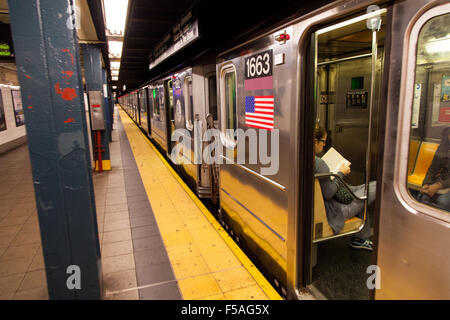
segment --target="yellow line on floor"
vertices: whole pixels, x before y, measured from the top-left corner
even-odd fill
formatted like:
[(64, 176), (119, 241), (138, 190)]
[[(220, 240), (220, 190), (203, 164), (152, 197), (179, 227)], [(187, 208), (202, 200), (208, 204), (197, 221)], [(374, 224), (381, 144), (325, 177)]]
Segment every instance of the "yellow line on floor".
[[(172, 225), (177, 223), (176, 219), (169, 221), (164, 219), (172, 219), (163, 212), (169, 207), (164, 208), (163, 198), (167, 196), (162, 190), (163, 187), (159, 181), (150, 182), (150, 177), (154, 177), (155, 173), (145, 172), (148, 164), (144, 165), (145, 157), (141, 154), (145, 151), (140, 140), (138, 143), (131, 138), (136, 138), (135, 133), (139, 132), (141, 137), (145, 140), (159, 158), (164, 165), (195, 204), (207, 220), (214, 228), (230, 249), (234, 255), (255, 281), (269, 299), (274, 300), (283, 300), (276, 291), (242, 251), (224, 229), (220, 225), (210, 212), (184, 182), (168, 163), (165, 159), (125, 112), (119, 108), (119, 112), (127, 135), (135, 157), (141, 176), (143, 182), (155, 213), (158, 222), (158, 226), (164, 228), (164, 222), (168, 222)], [(188, 234), (183, 237), (182, 232), (178, 232), (178, 238), (184, 237), (184, 240), (177, 241), (161, 232), (166, 245), (171, 248), (174, 248), (176, 244), (183, 244), (187, 242)], [(239, 299), (238, 292), (243, 294), (243, 290), (248, 288), (240, 288), (240, 290), (235, 290), (225, 291), (225, 297), (232, 299)], [(197, 293), (184, 289), (184, 283), (179, 282), (184, 297), (199, 297)], [(217, 268), (211, 267), (211, 262), (206, 261), (210, 270), (216, 271), (215, 275), (217, 280), (219, 273), (224, 271)], [(201, 269), (202, 260), (195, 260), (192, 267)], [(186, 274), (187, 270), (179, 271), (175, 269), (176, 277), (179, 272), (184, 278)], [(171, 188), (170, 181), (166, 181), (164, 187), (167, 189)], [(218, 281), (223, 292), (225, 287), (224, 282)], [(161, 197), (160, 206), (153, 200), (158, 200), (158, 195)], [(187, 289), (192, 284), (185, 280)], [(199, 276), (197, 281), (207, 281)], [(179, 199), (183, 201), (184, 199), (176, 198), (174, 204)], [(178, 217), (184, 219), (183, 213)], [(196, 228), (196, 232), (191, 234), (200, 234)], [(212, 293), (209, 297), (216, 297)], [(147, 155), (148, 159), (153, 155)], [(168, 197), (165, 201), (171, 201)], [(173, 227), (167, 231), (173, 231)], [(236, 274), (240, 271), (236, 269)], [(169, 251), (169, 259), (171, 255)], [(169, 196), (174, 196), (169, 193)]]

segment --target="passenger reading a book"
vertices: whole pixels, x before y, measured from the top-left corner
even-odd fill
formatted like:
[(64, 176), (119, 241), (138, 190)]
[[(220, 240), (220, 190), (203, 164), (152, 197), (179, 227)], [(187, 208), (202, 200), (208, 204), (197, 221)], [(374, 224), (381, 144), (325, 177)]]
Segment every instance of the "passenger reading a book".
[[(335, 234), (338, 234), (347, 220), (357, 216), (363, 217), (364, 212), (364, 201), (354, 198), (342, 184), (339, 180), (332, 177), (321, 177), (319, 181), (321, 188), (325, 206), (328, 223)], [(326, 143), (327, 133), (321, 126), (316, 125), (314, 135), (315, 161), (315, 173), (335, 173), (342, 179), (351, 172), (350, 162), (343, 158), (333, 147), (321, 158), (317, 155), (321, 154)], [(363, 228), (351, 238), (350, 247), (354, 249), (361, 249), (371, 251), (373, 250), (373, 244), (370, 239), (371, 235), (371, 229), (367, 213), (366, 222)], [(369, 182), (368, 206), (375, 200), (376, 185), (376, 181)], [(357, 186), (348, 186), (357, 197), (363, 197), (365, 190), (365, 184)]]

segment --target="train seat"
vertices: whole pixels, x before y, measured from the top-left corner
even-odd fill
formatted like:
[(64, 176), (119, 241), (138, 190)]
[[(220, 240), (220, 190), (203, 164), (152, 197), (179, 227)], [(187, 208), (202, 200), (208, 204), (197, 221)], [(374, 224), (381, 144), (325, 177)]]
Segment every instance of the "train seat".
[(416, 189), (420, 188), (433, 159), (435, 153), (439, 145), (436, 143), (426, 142), (422, 142), (420, 145), (419, 152), (412, 173), (408, 177), (408, 186), (411, 188)]
[[(315, 240), (329, 237), (334, 235), (333, 231), (328, 222), (322, 193), (319, 181), (316, 177), (315, 181), (314, 200), (314, 222), (313, 239)], [(340, 234), (346, 233), (350, 231), (355, 230), (361, 225), (362, 221), (363, 220), (357, 217), (353, 217), (345, 222), (344, 226), (339, 233)]]

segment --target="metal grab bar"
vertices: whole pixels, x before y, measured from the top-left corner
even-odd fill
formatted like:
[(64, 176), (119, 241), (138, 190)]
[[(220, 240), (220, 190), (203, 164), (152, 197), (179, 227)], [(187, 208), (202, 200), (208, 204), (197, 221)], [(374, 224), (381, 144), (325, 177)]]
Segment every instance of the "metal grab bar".
[(332, 176), (338, 179), (351, 194), (355, 199), (364, 201), (367, 200), (367, 195), (360, 197), (356, 196), (346, 183), (339, 175), (332, 172), (328, 173), (323, 173), (315, 174), (314, 177), (317, 178), (330, 177)]

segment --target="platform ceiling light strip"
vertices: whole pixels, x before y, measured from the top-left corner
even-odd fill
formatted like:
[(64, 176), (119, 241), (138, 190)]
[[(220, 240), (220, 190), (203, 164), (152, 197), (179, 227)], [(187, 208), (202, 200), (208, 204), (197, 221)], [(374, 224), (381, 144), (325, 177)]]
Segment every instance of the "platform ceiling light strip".
[(109, 30), (111, 34), (118, 35), (124, 35), (126, 19), (127, 15), (128, 4), (128, 0), (103, 0), (104, 2), (106, 21), (106, 26), (107, 30)]
[(384, 8), (379, 10), (368, 13), (361, 16), (356, 17), (352, 19), (348, 20), (342, 22), (322, 29), (318, 30), (316, 34), (318, 35), (326, 33), (346, 26), (374, 17), (381, 15), (387, 12), (387, 8)]
[(110, 56), (111, 56), (115, 58), (119, 58), (121, 57), (123, 42), (119, 41), (108, 41), (109, 46), (109, 50)]
[(112, 61), (111, 65), (112, 73), (111, 71), (112, 81), (117, 81), (119, 73), (120, 66), (120, 60), (122, 52), (123, 44), (123, 39), (125, 31), (126, 20), (128, 9), (128, 0), (103, 0), (104, 8), (105, 12), (106, 28), (108, 32), (106, 34), (113, 37), (114, 41), (108, 41), (109, 53), (109, 57), (113, 59), (118, 59), (119, 61)]
[(113, 61), (109, 64), (111, 65), (111, 69), (114, 70), (119, 70), (120, 68), (120, 62), (118, 61)]

